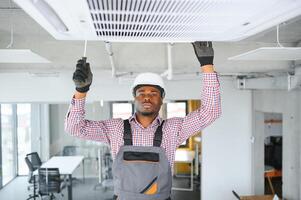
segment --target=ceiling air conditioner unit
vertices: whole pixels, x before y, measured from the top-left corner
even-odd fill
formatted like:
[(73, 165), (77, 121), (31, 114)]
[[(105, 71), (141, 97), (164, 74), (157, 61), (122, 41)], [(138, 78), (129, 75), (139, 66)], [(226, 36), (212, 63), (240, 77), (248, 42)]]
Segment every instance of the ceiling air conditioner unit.
[(260, 32), (297, 16), (301, 14), (301, 1), (297, 0), (185, 0), (13, 0), (54, 37), (59, 40), (94, 40), (136, 42), (188, 42), (200, 40), (205, 41), (235, 41), (240, 40)]

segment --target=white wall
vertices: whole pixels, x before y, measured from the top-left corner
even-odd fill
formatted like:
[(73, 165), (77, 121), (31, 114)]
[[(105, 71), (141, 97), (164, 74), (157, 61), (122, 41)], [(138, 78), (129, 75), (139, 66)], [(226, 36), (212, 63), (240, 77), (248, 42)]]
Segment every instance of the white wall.
[[(258, 112), (268, 112), (283, 113), (283, 178), (283, 197), (290, 200), (297, 200), (301, 199), (300, 186), (301, 188), (300, 179), (300, 138), (301, 128), (300, 119), (301, 109), (300, 105), (301, 99), (301, 91), (268, 91), (265, 90), (261, 91), (254, 91), (254, 110)], [(257, 166), (259, 162), (262, 162), (263, 152), (258, 153), (258, 160), (253, 163)], [(263, 174), (263, 169), (257, 169), (257, 172)], [(263, 176), (259, 177), (257, 177), (263, 179)]]
[[(253, 111), (253, 131), (252, 136), (253, 134), (254, 141), (252, 144), (252, 190), (253, 194), (260, 195), (264, 194), (264, 177), (263, 179), (264, 173), (264, 136), (265, 138), (264, 131), (265, 133), (264, 126), (264, 113), (259, 111)], [(254, 99), (254, 95), (253, 94), (253, 99)], [(254, 100), (253, 101), (254, 104)]]
[(252, 95), (250, 91), (235, 90), (233, 81), (225, 81), (221, 81), (222, 103), (222, 116), (212, 125), (207, 128), (203, 131), (202, 148), (202, 183), (201, 194), (202, 200), (226, 200), (235, 199), (231, 191), (234, 190), (240, 194), (251, 194), (251, 145), (250, 141), (252, 124)]

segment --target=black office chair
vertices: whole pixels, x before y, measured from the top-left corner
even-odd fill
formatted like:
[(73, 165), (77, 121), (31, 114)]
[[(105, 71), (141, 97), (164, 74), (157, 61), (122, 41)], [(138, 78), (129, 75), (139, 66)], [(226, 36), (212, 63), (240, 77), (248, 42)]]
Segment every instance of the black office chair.
[(35, 170), (39, 168), (40, 168), (40, 167), (42, 164), (41, 160), (37, 152), (33, 152), (26, 155), (27, 159), (28, 158), (32, 165), (34, 169)]
[(60, 176), (60, 173), (58, 168), (40, 168), (38, 172), (39, 176), (38, 184), (39, 186), (39, 194), (42, 199), (45, 195), (46, 196), (50, 197), (50, 200), (54, 199), (55, 198), (54, 193), (56, 193), (61, 194), (62, 198), (63, 196), (63, 195), (61, 192), (61, 191), (63, 187), (61, 183), (62, 183)]
[(77, 146), (64, 146), (63, 151), (63, 156), (73, 156), (80, 155), (80, 148)]
[(37, 195), (36, 192), (35, 192), (37, 188), (36, 180), (34, 174), (33, 176), (34, 168), (28, 157), (25, 157), (25, 161), (27, 165), (29, 170), (28, 179), (28, 183), (30, 184), (27, 188), (28, 192), (32, 187), (33, 189), (33, 193), (29, 195), (30, 196), (26, 199), (28, 200), (33, 198), (38, 197), (38, 193)]

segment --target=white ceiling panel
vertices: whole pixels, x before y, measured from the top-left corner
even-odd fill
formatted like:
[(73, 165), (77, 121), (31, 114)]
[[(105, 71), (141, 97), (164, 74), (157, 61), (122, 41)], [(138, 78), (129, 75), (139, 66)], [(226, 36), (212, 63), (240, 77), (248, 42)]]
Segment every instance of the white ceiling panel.
[(50, 63), (50, 61), (33, 52), (29, 49), (0, 49), (0, 63)]
[(275, 61), (294, 60), (301, 60), (301, 47), (262, 47), (236, 56), (230, 57), (229, 60), (256, 60)]
[(285, 21), (295, 17), (301, 14), (301, 1), (287, 0), (243, 0), (144, 0), (47, 0), (13, 0), (54, 37), (59, 40), (98, 40), (128, 42), (189, 42), (198, 40), (209, 41), (229, 41), (240, 40), (260, 32)]

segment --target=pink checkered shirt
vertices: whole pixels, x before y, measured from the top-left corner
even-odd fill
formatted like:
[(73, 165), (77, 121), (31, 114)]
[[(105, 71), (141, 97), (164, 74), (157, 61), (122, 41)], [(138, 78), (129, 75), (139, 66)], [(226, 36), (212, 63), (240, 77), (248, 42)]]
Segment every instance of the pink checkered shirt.
[[(173, 170), (176, 148), (191, 136), (200, 131), (217, 119), (221, 114), (221, 105), (218, 75), (215, 73), (203, 73), (203, 88), (201, 101), (202, 103), (199, 109), (190, 113), (185, 118), (176, 117), (165, 120), (163, 127), (163, 135), (161, 147), (165, 148), (166, 155)], [(73, 136), (85, 139), (97, 141), (109, 144), (111, 148), (113, 159), (114, 159), (120, 147), (124, 144), (123, 137), (124, 128), (122, 119), (111, 119), (99, 121), (94, 121), (85, 119), (85, 99), (75, 99), (73, 98), (68, 112), (66, 116), (65, 125), (65, 130)], [(138, 146), (152, 146), (155, 131), (162, 121), (162, 120), (159, 116), (145, 129), (136, 119), (135, 114), (129, 118), (129, 120), (131, 125), (133, 141), (133, 145)]]

